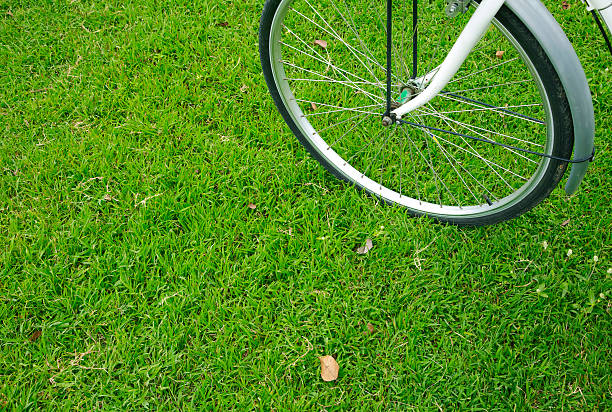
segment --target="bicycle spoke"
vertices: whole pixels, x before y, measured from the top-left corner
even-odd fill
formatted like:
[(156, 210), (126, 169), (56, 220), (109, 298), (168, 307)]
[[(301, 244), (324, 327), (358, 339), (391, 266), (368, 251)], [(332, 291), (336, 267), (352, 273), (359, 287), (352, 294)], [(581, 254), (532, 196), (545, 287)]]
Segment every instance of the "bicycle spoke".
[[(443, 112), (438, 112), (441, 114), (464, 113), (468, 112), (472, 112), (493, 111), (500, 114), (500, 109), (527, 107), (541, 106), (541, 104), (525, 104), (521, 105), (504, 106), (503, 108), (495, 107), (481, 107), (474, 109), (466, 109), (449, 111)], [(508, 113), (504, 111), (503, 113)]]
[(319, 13), (308, 1), (309, 0), (304, 0), (306, 4), (310, 6), (310, 7), (329, 28), (332, 32), (327, 30), (315, 22), (304, 15), (296, 11), (296, 13), (300, 15), (308, 20), (314, 24), (322, 30), (338, 40), (348, 48), (353, 55), (362, 65), (374, 78), (377, 82), (381, 82), (377, 77), (369, 68), (359, 57), (358, 54), (360, 54), (364, 57), (369, 59), (369, 57), (358, 50), (351, 46), (341, 37), (337, 34), (333, 28)]
[(326, 127), (320, 129), (318, 132), (321, 133), (328, 130), (336, 127), (346, 123), (358, 117), (365, 118), (367, 117), (367, 114), (361, 113), (359, 113), (349, 118)]
[[(384, 101), (385, 99), (381, 97), (368, 92), (359, 87), (353, 83), (349, 83), (347, 86), (363, 94), (368, 97), (373, 101), (379, 100)], [(335, 80), (328, 76), (306, 69), (283, 60), (279, 61), (287, 66), (295, 68), (321, 77), (327, 79), (331, 80)]]
[(345, 160), (343, 166), (345, 166), (358, 155), (360, 154), (366, 149), (381, 135), (382, 135), (385, 129), (381, 129), (377, 135), (375, 136), (377, 137), (372, 138), (369, 143), (353, 154), (350, 158)]
[[(418, 175), (415, 168), (414, 161), (411, 161), (414, 179), (416, 188), (417, 188), (417, 198), (421, 203), (421, 196), (419, 187), (420, 187), (418, 176)], [(408, 145), (410, 152), (410, 159), (415, 159), (412, 150), (412, 146)]]
[[(490, 165), (492, 165), (514, 176), (526, 181), (527, 178), (516, 173), (496, 163), (485, 158), (465, 140), (465, 138), (456, 132), (452, 135), (456, 135), (461, 138), (464, 143), (474, 151), (472, 152), (460, 146), (445, 139), (440, 137), (440, 139), (467, 153), (471, 154), (474, 156)], [(418, 124), (414, 126), (421, 127), (423, 126)], [(506, 182), (511, 188), (513, 187)]]
[(471, 77), (475, 75), (483, 73), (492, 69), (495, 68), (508, 64), (519, 59), (519, 57), (515, 57), (515, 58), (506, 61), (486, 68), (462, 77), (457, 78), (450, 81), (449, 84)]
[[(434, 112), (425, 112), (429, 115), (436, 116), (440, 118), (445, 119), (465, 128), (470, 128), (482, 131), (483, 132), (492, 134), (504, 137), (526, 144), (534, 146), (538, 148), (543, 148), (543, 145), (538, 144), (534, 142), (529, 141), (505, 134), (488, 129), (483, 128), (458, 121), (447, 116), (441, 116), (439, 111), (438, 113), (429, 102), (427, 105)], [(424, 108), (418, 109), (424, 111)], [(482, 134), (478, 134), (482, 136)]]
[[(287, 47), (296, 51), (299, 53), (309, 57), (326, 65), (330, 68), (337, 70), (343, 73), (351, 76), (366, 84), (372, 84), (384, 89), (383, 85), (380, 83), (374, 83), (352, 73), (333, 64), (331, 61), (316, 57), (311, 55), (306, 52), (295, 47), (287, 44), (281, 41), (280, 44), (287, 46)], [(354, 83), (354, 82), (349, 80), (349, 82)]]
[(487, 108), (493, 109), (493, 111), (497, 113), (504, 114), (530, 122), (537, 124), (546, 125), (542, 120), (537, 119), (518, 113), (514, 112), (495, 106), (480, 102), (476, 103), (476, 102), (466, 98), (462, 98), (460, 99), (454, 98), (447, 93), (438, 94), (440, 97), (459, 102), (463, 101), (466, 104), (476, 107)]
[[(333, 84), (341, 84), (345, 85), (350, 84), (357, 85), (362, 84), (376, 86), (380, 85), (370, 82), (366, 81), (351, 81), (333, 80), (321, 79), (299, 78), (290, 78), (288, 77), (283, 80), (299, 82), (301, 81), (304, 82), (319, 82)], [(397, 86), (399, 85), (394, 85)]]
[(512, 85), (525, 83), (530, 82), (534, 82), (531, 80), (523, 80), (519, 81), (516, 81), (493, 85), (479, 87), (467, 89), (452, 91), (446, 92), (444, 93), (452, 94), (456, 94), (471, 91), (481, 90), (486, 89), (495, 88), (499, 87)]
[[(458, 171), (453, 163), (448, 156), (450, 156), (456, 164), (462, 167), (462, 165), (456, 160), (453, 155), (444, 148), (430, 131), (426, 129), (422, 129), (429, 135), (436, 144), (461, 181), (468, 190), (472, 195), (476, 201), (476, 202), (480, 202), (480, 199), (474, 194), (469, 186), (465, 181), (462, 176)], [(418, 115), (417, 118), (421, 118)], [(421, 122), (422, 124), (422, 119)]]
[[(363, 89), (359, 88), (355, 85), (355, 83), (348, 78), (346, 74), (348, 74), (354, 77), (359, 79), (361, 81), (367, 82), (367, 80), (360, 77), (346, 70), (341, 68), (334, 65), (329, 61), (326, 61), (321, 54), (303, 40), (300, 36), (295, 33), (285, 25), (284, 28), (297, 39), (303, 44), (320, 57), (321, 60), (330, 67), (334, 68), (334, 69), (339, 71), (341, 76), (349, 82), (353, 83), (353, 87), (357, 87), (359, 91), (366, 93)], [(382, 84), (378, 83), (380, 85), (377, 87), (384, 89)], [(319, 74), (320, 76), (329, 78), (330, 77)], [(369, 95), (374, 96), (370, 92)]]
[[(382, 70), (386, 72), (386, 68), (375, 59), (374, 56), (370, 50), (365, 44), (360, 35), (355, 25), (351, 15), (345, 3), (343, 3), (352, 24), (349, 24), (343, 14), (338, 9), (333, 1), (331, 3), (334, 8), (344, 21), (346, 22), (350, 29), (357, 38), (363, 48), (368, 54), (369, 56), (367, 60), (375, 65)], [(373, 68), (370, 66), (371, 70)], [(393, 76), (396, 78), (398, 76)]]
[[(489, 137), (482, 134), (473, 129), (469, 126), (463, 123), (455, 122), (457, 124), (465, 128), (470, 132), (479, 136), (491, 142), (498, 143)], [(501, 146), (497, 146), (504, 149), (514, 154), (519, 157), (523, 158), (525, 160), (534, 164), (537, 164), (537, 162), (527, 157), (523, 154), (517, 151), (507, 147)], [(449, 120), (453, 121), (454, 120), (440, 114), (430, 113), (424, 112), (428, 115), (436, 117), (445, 120)]]
[(329, 145), (326, 150), (330, 150), (333, 146), (341, 140), (356, 128), (366, 119), (369, 117), (361, 113), (363, 117), (348, 130), (341, 136)]
[(347, 108), (323, 103), (309, 100), (301, 99), (295, 99), (295, 101), (299, 102), (315, 104), (315, 105), (320, 106), (334, 108), (338, 109), (324, 112), (318, 112), (306, 114), (302, 115), (302, 117), (306, 117), (338, 112), (345, 111), (357, 112), (362, 113), (372, 114), (376, 115), (381, 113), (376, 112), (372, 112), (360, 110), (360, 109), (364, 109), (374, 107), (380, 107), (380, 105), (370, 105), (358, 107), (351, 108)]
[[(409, 76), (408, 70), (407, 68), (404, 60), (400, 56), (396, 46), (392, 42), (392, 52), (393, 54), (399, 62), (400, 64), (400, 68), (403, 68), (405, 73), (407, 79)], [(381, 25), (381, 26), (385, 27), (384, 23), (382, 21), (378, 15), (377, 16), (379, 21)], [(393, 72), (392, 75), (393, 77), (397, 78), (397, 77)], [(387, 35), (387, 31), (386, 27), (384, 31)]]
[(431, 171), (434, 178), (434, 184), (436, 188), (436, 192), (438, 200), (438, 204), (443, 207), (439, 189), (438, 180), (445, 188), (450, 194), (456, 202), (456, 200), (446, 185), (435, 170), (435, 169), (431, 160), (431, 154), (428, 142), (429, 139), (426, 139), (425, 141), (428, 153), (429, 161), (425, 157), (422, 153), (410, 138), (407, 132), (404, 127), (405, 134), (408, 138), (413, 144), (415, 148), (424, 161)]

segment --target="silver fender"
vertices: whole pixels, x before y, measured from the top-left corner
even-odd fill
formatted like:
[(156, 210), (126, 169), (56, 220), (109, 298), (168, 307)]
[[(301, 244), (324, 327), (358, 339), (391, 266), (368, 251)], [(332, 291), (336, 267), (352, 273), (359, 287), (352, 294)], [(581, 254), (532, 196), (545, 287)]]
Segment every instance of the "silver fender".
[[(546, 7), (538, 0), (507, 0), (506, 4), (527, 27), (540, 43), (556, 70), (565, 89), (572, 116), (574, 128), (574, 138), (573, 159), (586, 159), (593, 153), (595, 124), (592, 100), (586, 77), (581, 64), (572, 46), (564, 32)], [(575, 193), (586, 173), (589, 163), (585, 162), (572, 164), (569, 178), (565, 186), (565, 190), (568, 195)]]

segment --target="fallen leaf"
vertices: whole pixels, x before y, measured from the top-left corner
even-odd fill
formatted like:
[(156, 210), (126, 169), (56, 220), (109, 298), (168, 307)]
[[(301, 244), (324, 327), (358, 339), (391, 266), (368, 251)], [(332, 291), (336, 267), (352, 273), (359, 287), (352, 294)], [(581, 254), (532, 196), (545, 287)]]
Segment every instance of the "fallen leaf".
[(320, 362), (321, 366), (321, 376), (323, 380), (327, 382), (336, 380), (338, 378), (339, 366), (335, 359), (329, 355), (319, 357)]
[(240, 89), (240, 92), (244, 93), (248, 90), (248, 86), (246, 85), (242, 85)]
[(568, 219), (564, 221), (561, 223), (562, 228), (563, 227), (567, 226), (570, 222), (570, 219)]
[(13, 13), (9, 10), (6, 12), (6, 16), (7, 15), (11, 17), (14, 17)]
[(570, 8), (570, 6), (568, 2), (566, 1), (562, 1), (562, 9), (566, 10)]
[(257, 206), (256, 205), (252, 203), (248, 203), (247, 208), (252, 209), (250, 210), (255, 210)]
[[(506, 115), (502, 112), (501, 114), (500, 112), (500, 117), (504, 118), (505, 116)], [(505, 108), (507, 109), (509, 107), (508, 104), (505, 104), (504, 107)]]
[(312, 111), (316, 111), (317, 109), (317, 105), (315, 103), (311, 102), (310, 105), (310, 107)]
[(88, 125), (83, 121), (75, 121), (73, 125), (74, 128), (79, 129), (86, 128)]
[(229, 25), (229, 23), (227, 22), (220, 22), (216, 24), (216, 26), (221, 27), (228, 27)]
[(506, 54), (504, 53), (506, 52), (501, 50), (496, 52), (496, 56), (498, 59), (502, 59), (504, 54)]
[(364, 331), (363, 334), (365, 335), (374, 333), (375, 329), (373, 325), (372, 324), (368, 322), (366, 326), (367, 327), (367, 331)]
[(365, 245), (361, 247), (357, 248), (356, 252), (359, 254), (363, 255), (368, 253), (373, 247), (373, 243), (371, 239), (366, 239)]
[(327, 42), (324, 40), (316, 40), (315, 39), (314, 44), (319, 46), (323, 49), (326, 49), (327, 47)]
[(29, 340), (30, 342), (34, 342), (40, 338), (42, 334), (42, 331), (38, 330), (37, 330), (32, 333), (32, 334), (29, 338)]

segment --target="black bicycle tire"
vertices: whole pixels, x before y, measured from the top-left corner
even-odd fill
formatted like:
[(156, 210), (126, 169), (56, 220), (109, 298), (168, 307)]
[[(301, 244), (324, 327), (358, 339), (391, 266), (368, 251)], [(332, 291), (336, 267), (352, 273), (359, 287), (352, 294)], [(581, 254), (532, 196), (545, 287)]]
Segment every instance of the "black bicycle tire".
[[(552, 155), (561, 158), (570, 158), (572, 152), (574, 136), (571, 112), (564, 88), (554, 67), (543, 49), (529, 30), (509, 8), (503, 5), (495, 17), (520, 44), (533, 64), (543, 84), (545, 92), (550, 102), (554, 130)], [(382, 200), (386, 203), (394, 204), (365, 189), (358, 182), (347, 179), (329, 162), (321, 156), (295, 123), (284, 104), (274, 79), (271, 63), (269, 42), (271, 25), (276, 12), (282, 0), (267, 0), (264, 5), (259, 31), (259, 44), (260, 58), (264, 76), (275, 105), (292, 132), (315, 160), (334, 176), (353, 185)], [(517, 217), (527, 212), (547, 198), (563, 177), (568, 163), (560, 160), (551, 160), (548, 165), (538, 185), (517, 203), (509, 208), (489, 215), (473, 217), (429, 215), (439, 221), (464, 226), (480, 226), (494, 224)], [(409, 213), (416, 216), (427, 215), (424, 213), (406, 208)]]

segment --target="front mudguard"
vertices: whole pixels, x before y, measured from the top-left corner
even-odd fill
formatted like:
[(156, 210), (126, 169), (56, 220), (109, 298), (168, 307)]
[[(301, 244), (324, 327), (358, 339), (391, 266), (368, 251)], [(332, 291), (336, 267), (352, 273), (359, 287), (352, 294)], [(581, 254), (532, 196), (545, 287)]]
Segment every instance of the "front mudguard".
[[(528, 28), (536, 38), (546, 53), (557, 72), (565, 90), (570, 107), (574, 129), (574, 138), (573, 159), (586, 159), (592, 155), (594, 148), (594, 136), (595, 126), (592, 99), (585, 74), (581, 64), (569, 40), (555, 19), (543, 4), (538, 0), (506, 0), (506, 4)], [(589, 161), (572, 164), (570, 175), (564, 189), (568, 195), (575, 193), (587, 171)]]

